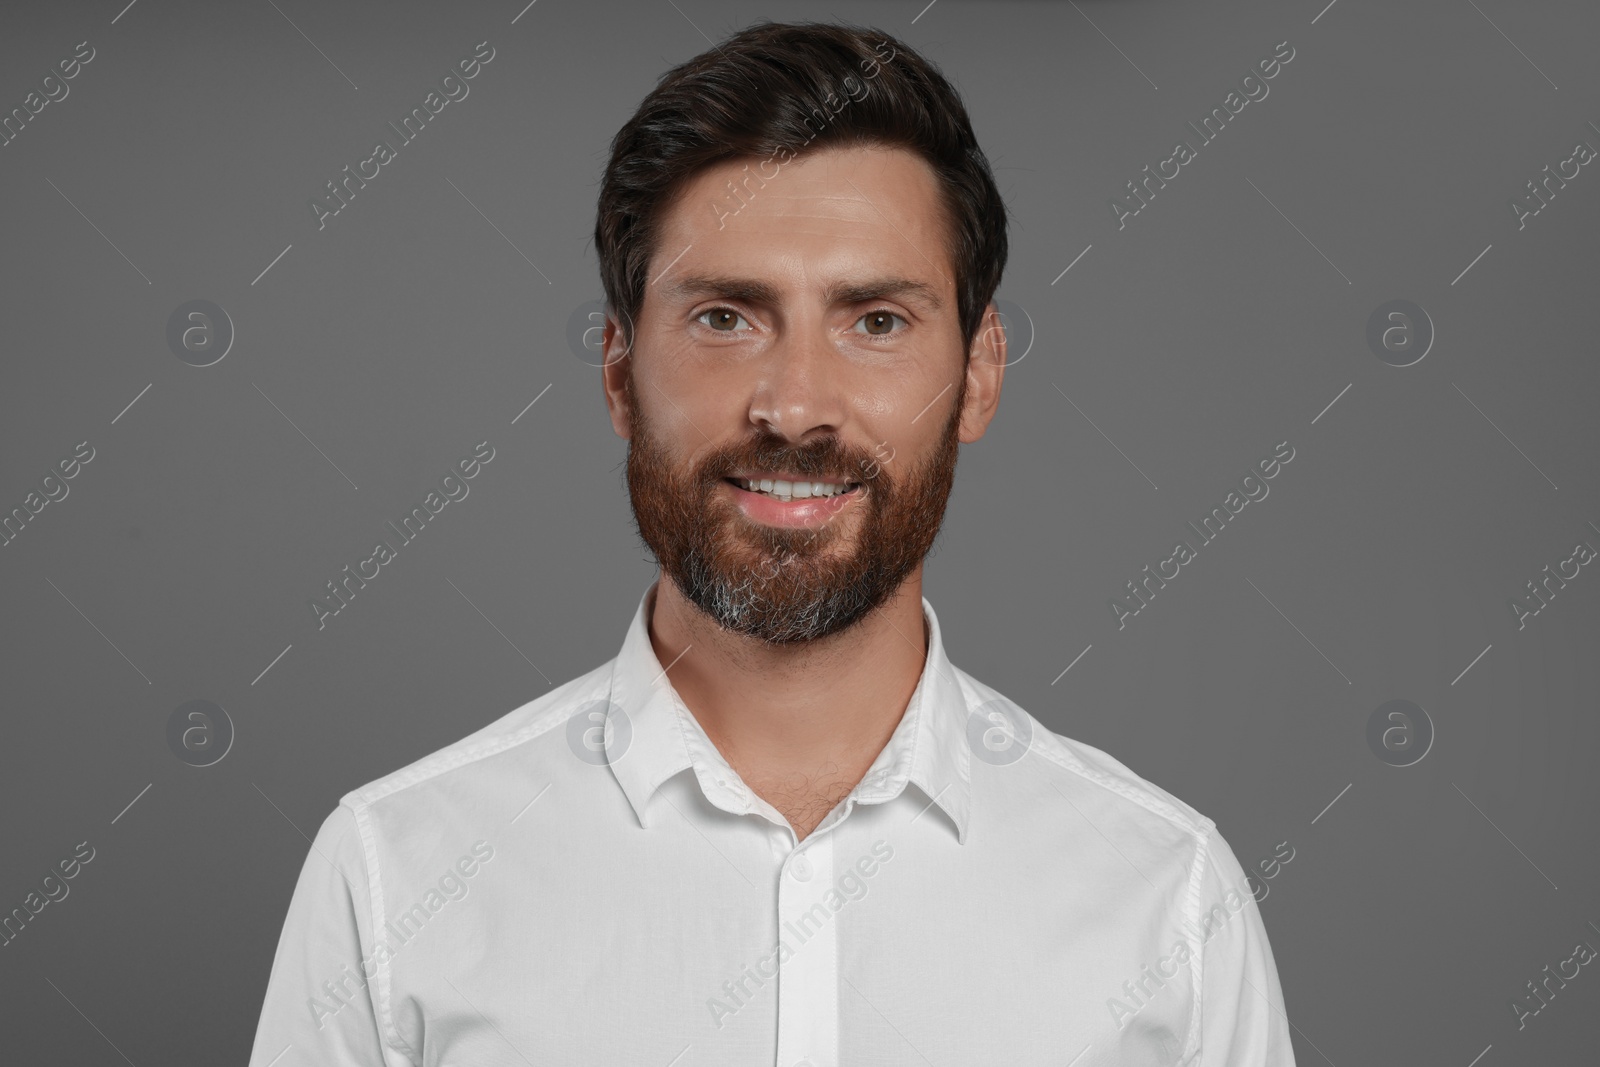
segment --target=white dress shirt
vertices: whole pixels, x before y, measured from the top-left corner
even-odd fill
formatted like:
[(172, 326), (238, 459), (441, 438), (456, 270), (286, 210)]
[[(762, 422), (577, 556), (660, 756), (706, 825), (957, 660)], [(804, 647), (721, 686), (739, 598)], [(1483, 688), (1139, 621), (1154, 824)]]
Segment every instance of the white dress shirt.
[(656, 585), (646, 590), (617, 657), (429, 756), (346, 795), (319, 828), (288, 907), (253, 1047), (250, 1067), (568, 1067), (1068, 1066), (1293, 1067), (1288, 1022), (1269, 940), (1242, 868), (1210, 820), (1097, 749), (1058, 735), (947, 660), (933, 607), (922, 599), (928, 639), (925, 669), (896, 730), (863, 779), (802, 842), (779, 812), (742, 783), (670, 685), (647, 635)]

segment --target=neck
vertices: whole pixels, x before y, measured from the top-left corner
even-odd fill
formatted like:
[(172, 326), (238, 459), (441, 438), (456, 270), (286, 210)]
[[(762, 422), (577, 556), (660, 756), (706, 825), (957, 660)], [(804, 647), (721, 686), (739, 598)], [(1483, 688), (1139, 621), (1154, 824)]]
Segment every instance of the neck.
[(728, 763), (752, 789), (788, 816), (803, 838), (839, 799), (857, 784), (888, 741), (908, 705), (925, 665), (927, 640), (921, 605), (920, 564), (889, 600), (847, 630), (815, 641), (780, 647), (724, 630), (684, 597), (671, 580), (658, 580), (648, 624), (652, 646), (676, 691)]

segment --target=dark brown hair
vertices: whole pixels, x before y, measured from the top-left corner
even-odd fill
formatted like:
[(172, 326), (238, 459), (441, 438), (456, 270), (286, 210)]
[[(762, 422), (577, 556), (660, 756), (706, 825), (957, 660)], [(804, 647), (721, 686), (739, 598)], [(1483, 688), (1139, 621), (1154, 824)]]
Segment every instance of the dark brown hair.
[(816, 22), (780, 23), (762, 20), (668, 71), (614, 137), (599, 196), (595, 240), (608, 309), (620, 321), (628, 345), (644, 297), (659, 215), (692, 176), (711, 164), (747, 156), (788, 161), (811, 147), (862, 144), (904, 148), (923, 157), (938, 177), (947, 217), (946, 250), (955, 269), (959, 321), (968, 348), (976, 338), (982, 315), (999, 284), (1007, 257), (1007, 211), (959, 95), (937, 68), (892, 35), (864, 27)]

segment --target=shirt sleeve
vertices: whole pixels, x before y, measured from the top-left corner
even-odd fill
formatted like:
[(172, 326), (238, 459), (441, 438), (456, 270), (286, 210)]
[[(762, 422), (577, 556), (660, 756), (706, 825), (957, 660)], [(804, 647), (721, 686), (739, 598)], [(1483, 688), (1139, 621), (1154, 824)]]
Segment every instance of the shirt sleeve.
[(384, 1046), (376, 1013), (377, 991), (369, 986), (380, 964), (373, 951), (368, 882), (364, 852), (354, 810), (341, 803), (322, 823), (301, 870), (278, 943), (248, 1067), (411, 1067), (410, 1059)]
[(1201, 1022), (1199, 1067), (1295, 1067), (1286, 1005), (1265, 927), (1250, 884), (1235, 855), (1213, 825), (1208, 825), (1205, 839), (1206, 859), (1201, 877), (1196, 924), (1202, 943)]

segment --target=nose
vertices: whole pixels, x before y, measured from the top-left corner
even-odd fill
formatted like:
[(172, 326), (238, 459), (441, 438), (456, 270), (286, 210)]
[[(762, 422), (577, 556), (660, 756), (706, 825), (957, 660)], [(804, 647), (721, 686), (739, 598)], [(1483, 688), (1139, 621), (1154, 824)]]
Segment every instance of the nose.
[(847, 417), (850, 382), (846, 360), (838, 353), (821, 322), (802, 326), (787, 324), (777, 340), (762, 357), (761, 372), (752, 397), (749, 413), (751, 423), (798, 445), (816, 437), (841, 433)]

